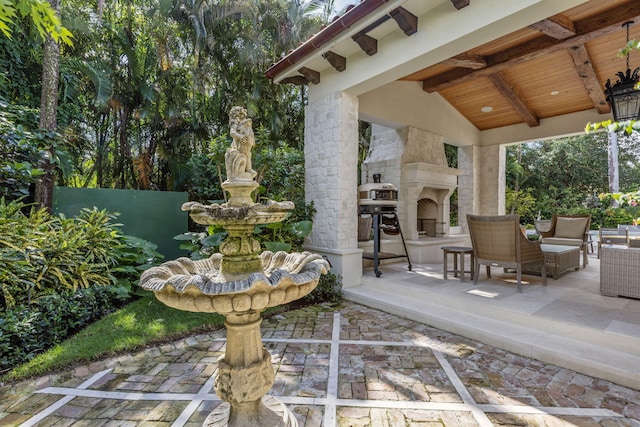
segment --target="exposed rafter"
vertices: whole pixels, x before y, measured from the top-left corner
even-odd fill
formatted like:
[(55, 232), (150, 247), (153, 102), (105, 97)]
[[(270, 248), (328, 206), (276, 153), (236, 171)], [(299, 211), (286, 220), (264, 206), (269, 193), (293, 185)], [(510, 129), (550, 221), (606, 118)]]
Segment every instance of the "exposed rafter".
[(340, 72), (344, 71), (346, 68), (346, 58), (336, 53), (331, 51), (327, 51), (322, 55), (331, 65), (335, 69)]
[(367, 55), (371, 56), (377, 53), (377, 40), (374, 38), (366, 34), (361, 32), (353, 36), (353, 39)]
[(417, 32), (418, 21), (418, 17), (402, 7), (397, 7), (399, 8), (393, 10), (389, 13), (391, 17), (395, 20), (397, 24), (407, 36), (409, 36)]
[(611, 110), (597, 76), (592, 64), (590, 57), (584, 45), (580, 45), (569, 49), (569, 52), (584, 86), (588, 93), (596, 109), (600, 114), (609, 113)]
[(517, 90), (502, 72), (491, 74), (487, 76), (491, 81), (499, 92), (503, 95), (514, 108), (522, 118), (531, 128), (539, 125), (539, 119), (536, 115), (525, 102)]
[(525, 42), (487, 57), (487, 67), (476, 70), (463, 68), (446, 71), (448, 72), (423, 80), (423, 90), (429, 92), (435, 92), (481, 76), (487, 76), (501, 71), (511, 66), (523, 63), (563, 49), (568, 49), (574, 46), (580, 45), (602, 36), (614, 33), (620, 30), (621, 24), (629, 20), (640, 19), (640, 2), (632, 2), (612, 9), (599, 15), (575, 22), (576, 36), (560, 40), (545, 35)]
[(569, 19), (562, 15), (557, 15), (540, 21), (529, 26), (529, 28), (533, 29), (553, 38), (560, 40), (562, 40), (576, 35), (576, 31), (573, 22)]
[(304, 67), (302, 67), (297, 71), (301, 74), (311, 83), (316, 84), (320, 83), (320, 73), (314, 70)]

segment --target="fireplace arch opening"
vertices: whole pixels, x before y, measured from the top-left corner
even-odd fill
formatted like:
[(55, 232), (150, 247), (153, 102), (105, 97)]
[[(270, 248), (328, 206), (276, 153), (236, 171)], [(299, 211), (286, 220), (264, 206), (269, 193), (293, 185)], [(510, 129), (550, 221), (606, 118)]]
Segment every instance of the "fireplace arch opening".
[(437, 231), (438, 203), (430, 198), (422, 198), (417, 201), (417, 225), (418, 235), (421, 237), (437, 237)]

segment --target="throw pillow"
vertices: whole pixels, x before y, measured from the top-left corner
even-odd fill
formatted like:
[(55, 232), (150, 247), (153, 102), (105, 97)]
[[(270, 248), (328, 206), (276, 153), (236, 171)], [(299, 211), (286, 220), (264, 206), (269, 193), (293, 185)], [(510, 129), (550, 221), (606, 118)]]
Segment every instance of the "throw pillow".
[(583, 239), (586, 227), (587, 218), (577, 218), (559, 217), (556, 221), (555, 233), (555, 237), (564, 238)]

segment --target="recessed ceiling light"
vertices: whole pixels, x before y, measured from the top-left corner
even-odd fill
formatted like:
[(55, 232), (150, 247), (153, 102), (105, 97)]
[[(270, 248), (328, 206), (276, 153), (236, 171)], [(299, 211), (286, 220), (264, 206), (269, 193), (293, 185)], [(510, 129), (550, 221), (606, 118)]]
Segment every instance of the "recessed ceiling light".
[(481, 109), (482, 112), (487, 113), (491, 112), (493, 111), (493, 107), (489, 106), (483, 106)]
[(552, 92), (551, 90), (550, 95), (555, 96), (559, 94), (560, 92), (556, 90), (553, 91)]

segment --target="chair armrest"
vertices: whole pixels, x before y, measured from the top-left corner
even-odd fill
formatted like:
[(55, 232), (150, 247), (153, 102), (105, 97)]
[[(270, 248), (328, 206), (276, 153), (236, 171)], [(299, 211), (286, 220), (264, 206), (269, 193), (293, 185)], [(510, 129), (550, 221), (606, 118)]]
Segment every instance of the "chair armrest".
[(541, 249), (541, 241), (532, 241), (527, 238), (520, 238), (520, 258), (521, 262), (525, 263), (529, 261), (536, 261), (544, 259), (544, 255)]
[(555, 227), (553, 227), (548, 231), (539, 233), (542, 238), (547, 237), (553, 237), (555, 234)]

